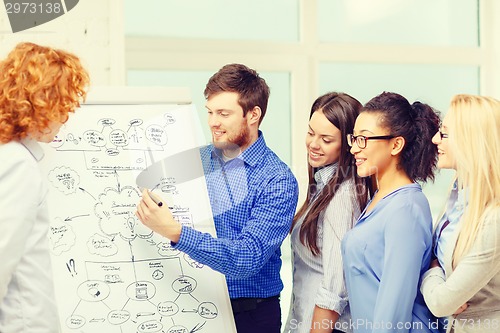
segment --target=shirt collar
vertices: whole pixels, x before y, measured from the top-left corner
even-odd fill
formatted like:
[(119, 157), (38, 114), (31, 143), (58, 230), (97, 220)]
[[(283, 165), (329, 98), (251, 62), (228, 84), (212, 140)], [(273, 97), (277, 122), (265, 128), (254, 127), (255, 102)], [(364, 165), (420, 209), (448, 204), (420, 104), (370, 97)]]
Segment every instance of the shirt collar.
[(470, 192), (468, 188), (458, 188), (458, 179), (456, 179), (453, 184), (451, 193), (450, 194), (449, 198), (450, 203), (448, 208), (451, 209), (457, 209), (462, 211), (464, 207), (465, 205), (466, 207), (469, 197), (469, 192)]
[(26, 148), (31, 154), (35, 159), (37, 162), (41, 161), (44, 156), (44, 152), (43, 149), (40, 144), (36, 141), (30, 138), (25, 138), (20, 141), (20, 143), (26, 147)]
[(335, 162), (335, 163), (322, 167), (315, 172), (314, 177), (315, 181), (319, 184), (325, 185), (331, 178), (337, 170), (338, 168), (338, 162)]

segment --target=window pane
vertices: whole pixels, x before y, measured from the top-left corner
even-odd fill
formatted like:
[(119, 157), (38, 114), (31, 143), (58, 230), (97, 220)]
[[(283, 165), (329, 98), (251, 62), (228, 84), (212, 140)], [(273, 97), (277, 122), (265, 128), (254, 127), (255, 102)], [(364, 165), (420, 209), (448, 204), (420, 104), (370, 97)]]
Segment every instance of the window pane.
[[(265, 117), (260, 127), (263, 132), (267, 144), (283, 161), (289, 165), (291, 164), (291, 120), (290, 87), (290, 74), (286, 72), (260, 72), (259, 74), (265, 79), (271, 90), (271, 95)], [(207, 113), (205, 107), (205, 100), (203, 93), (206, 84), (209, 79), (218, 69), (214, 69), (214, 71), (162, 71), (158, 70), (154, 71), (130, 70), (127, 73), (127, 84), (130, 86), (159, 86), (186, 87), (190, 88), (193, 102), (198, 112), (207, 143), (211, 141), (211, 135), (207, 123)]]
[(478, 0), (460, 0), (458, 5), (456, 0), (318, 0), (318, 27), (320, 40), (326, 42), (371, 43), (415, 45), (450, 46), (464, 46), (471, 47), (478, 46)]
[[(418, 65), (355, 64), (340, 64), (322, 63), (319, 68), (320, 76), (320, 89), (323, 94), (329, 91), (340, 91), (350, 94), (364, 104), (370, 99), (384, 91), (390, 91), (398, 93), (404, 96), (411, 102), (418, 100), (426, 103), (440, 111), (443, 118), (452, 96), (459, 93), (479, 94), (479, 68), (474, 66)], [(429, 200), (434, 218), (439, 213), (443, 206), (453, 173), (447, 170), (442, 170), (436, 178), (435, 183), (426, 184), (423, 188)]]
[(125, 0), (125, 33), (129, 36), (137, 35), (146, 36), (158, 36), (178, 38), (194, 38), (285, 41), (298, 41), (299, 25), (298, 21), (299, 13), (298, 0), (254, 0), (250, 1), (238, 0), (149, 0), (145, 1), (131, 0)]

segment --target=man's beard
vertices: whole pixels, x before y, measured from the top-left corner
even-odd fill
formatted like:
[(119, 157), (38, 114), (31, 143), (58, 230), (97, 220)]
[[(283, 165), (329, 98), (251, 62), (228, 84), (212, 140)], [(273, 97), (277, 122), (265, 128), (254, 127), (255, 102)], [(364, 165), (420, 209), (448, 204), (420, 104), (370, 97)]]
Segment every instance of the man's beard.
[(249, 128), (248, 128), (245, 123), (241, 128), (240, 132), (237, 135), (233, 136), (228, 136), (227, 139), (229, 141), (219, 142), (213, 142), (214, 146), (219, 149), (226, 150), (240, 150), (242, 146), (243, 147), (247, 147), (249, 140)]

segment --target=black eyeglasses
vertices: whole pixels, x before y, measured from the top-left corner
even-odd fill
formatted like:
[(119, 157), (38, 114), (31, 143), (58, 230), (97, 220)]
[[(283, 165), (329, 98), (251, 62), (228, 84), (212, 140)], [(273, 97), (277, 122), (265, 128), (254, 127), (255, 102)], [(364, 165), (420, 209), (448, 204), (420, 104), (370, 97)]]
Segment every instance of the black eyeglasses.
[(448, 138), (449, 136), (449, 134), (447, 133), (443, 133), (440, 129), (438, 132), (440, 135), (441, 140), (445, 138)]
[(347, 141), (349, 146), (352, 147), (356, 141), (357, 146), (361, 149), (367, 148), (366, 147), (367, 141), (370, 140), (386, 140), (394, 138), (395, 137), (391, 135), (381, 136), (373, 136), (369, 137), (361, 135), (355, 136), (352, 134), (348, 134), (347, 137)]

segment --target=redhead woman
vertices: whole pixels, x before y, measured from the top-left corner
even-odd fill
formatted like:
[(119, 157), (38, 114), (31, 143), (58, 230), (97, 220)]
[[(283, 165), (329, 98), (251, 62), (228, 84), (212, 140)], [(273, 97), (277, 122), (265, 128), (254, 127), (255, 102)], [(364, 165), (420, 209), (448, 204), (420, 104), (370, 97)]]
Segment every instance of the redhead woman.
[(0, 260), (2, 267), (0, 274), (0, 332), (29, 332), (50, 333), (59, 332), (59, 323), (55, 301), (47, 234), (49, 227), (49, 221), (46, 200), (47, 190), (37, 163), (43, 158), (43, 151), (39, 142), (48, 143), (52, 141), (62, 125), (68, 118), (70, 112), (74, 112), (85, 96), (89, 78), (77, 57), (64, 51), (29, 43), (21, 43), (14, 48), (0, 64), (0, 212)]

